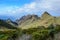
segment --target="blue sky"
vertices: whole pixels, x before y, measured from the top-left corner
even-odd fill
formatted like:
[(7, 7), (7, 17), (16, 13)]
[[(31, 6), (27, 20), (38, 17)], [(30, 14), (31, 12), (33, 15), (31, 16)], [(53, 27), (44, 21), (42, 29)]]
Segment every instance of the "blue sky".
[(56, 16), (60, 16), (60, 0), (0, 0), (0, 17), (1, 19), (5, 19), (9, 18), (13, 20), (17, 19), (24, 15), (31, 14), (36, 14), (40, 16), (41, 16), (41, 14), (45, 11), (49, 12), (51, 15)]

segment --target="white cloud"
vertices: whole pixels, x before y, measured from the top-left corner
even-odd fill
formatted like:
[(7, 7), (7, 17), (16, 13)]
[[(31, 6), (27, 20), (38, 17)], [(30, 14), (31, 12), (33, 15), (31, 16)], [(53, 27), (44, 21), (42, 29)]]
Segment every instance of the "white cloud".
[[(26, 13), (24, 12), (29, 13), (36, 13), (40, 11), (45, 12), (43, 11), (47, 11), (51, 13), (52, 12), (56, 12), (54, 14), (59, 13), (60, 11), (59, 12), (60, 8), (60, 0), (43, 0), (39, 1), (41, 0), (37, 0), (29, 4), (25, 4), (25, 5), (18, 9), (17, 8), (17, 12), (22, 13)], [(58, 14), (58, 15), (59, 15), (60, 14)]]
[[(41, 4), (39, 4), (43, 7), (42, 8), (51, 10), (52, 11), (58, 12), (59, 9), (60, 11), (60, 0), (42, 0)], [(37, 0), (37, 1), (38, 1), (39, 0)]]
[[(23, 5), (22, 7), (17, 6), (11, 7), (13, 6), (9, 7), (5, 7), (0, 9), (0, 16), (2, 12), (2, 14), (5, 14), (12, 15), (13, 16), (17, 16), (23, 13), (25, 13), (30, 14), (28, 13), (32, 14), (34, 13), (37, 14), (39, 12), (49, 11), (48, 12), (56, 14), (57, 13), (60, 13), (60, 0), (43, 0), (39, 1), (41, 0), (37, 0), (33, 2), (32, 3)], [(59, 15), (60, 15), (60, 14), (57, 14)], [(2, 10), (1, 11), (1, 9), (2, 9)]]

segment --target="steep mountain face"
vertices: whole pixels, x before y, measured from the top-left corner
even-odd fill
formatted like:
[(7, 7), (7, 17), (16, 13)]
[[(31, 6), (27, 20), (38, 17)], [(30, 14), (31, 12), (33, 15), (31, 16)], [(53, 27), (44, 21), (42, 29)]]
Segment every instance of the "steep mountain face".
[(30, 20), (30, 22), (32, 22), (40, 18), (36, 15), (28, 15), (26, 16), (21, 17), (19, 20), (17, 20), (18, 25), (19, 24), (20, 25), (25, 22)]
[(51, 15), (47, 12), (44, 12), (41, 17), (39, 17), (36, 15), (31, 15), (23, 16), (21, 19), (17, 20), (18, 26), (19, 27), (23, 29), (34, 28), (39, 26), (43, 26), (47, 27), (52, 24), (55, 26), (57, 24), (59, 24), (60, 25), (59, 21), (60, 23), (60, 17), (55, 17)]

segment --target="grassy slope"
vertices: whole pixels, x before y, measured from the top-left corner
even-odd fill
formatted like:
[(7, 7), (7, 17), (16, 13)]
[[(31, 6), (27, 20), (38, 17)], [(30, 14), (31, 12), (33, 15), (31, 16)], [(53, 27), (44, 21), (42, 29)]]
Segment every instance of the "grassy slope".
[(46, 18), (44, 17), (41, 19), (37, 19), (34, 21), (31, 20), (31, 19), (24, 22), (23, 24), (19, 25), (20, 28), (25, 29), (32, 28), (40, 26), (44, 26), (47, 27), (52, 24), (60, 24), (60, 18), (55, 18), (51, 16), (50, 16)]
[(59, 24), (60, 24), (60, 17), (57, 17), (56, 19), (56, 23)]
[(6, 30), (0, 29), (0, 40), (9, 40), (7, 39), (13, 36), (13, 34), (15, 34), (16, 30), (10, 29), (4, 29)]

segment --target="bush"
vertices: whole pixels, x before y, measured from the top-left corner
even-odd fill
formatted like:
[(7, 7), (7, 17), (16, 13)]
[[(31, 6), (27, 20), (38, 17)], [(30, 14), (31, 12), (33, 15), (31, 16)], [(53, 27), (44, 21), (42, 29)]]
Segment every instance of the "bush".
[(49, 36), (49, 30), (42, 30), (40, 31), (35, 32), (32, 34), (33, 36), (32, 35), (33, 39), (31, 40), (46, 40)]

